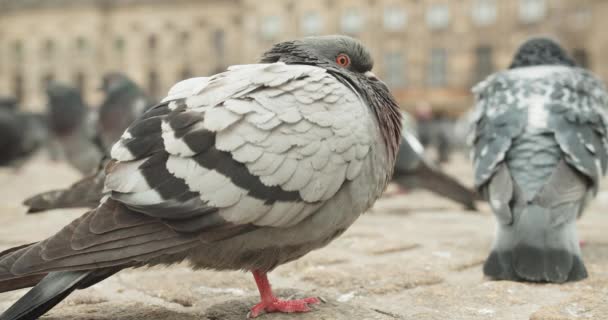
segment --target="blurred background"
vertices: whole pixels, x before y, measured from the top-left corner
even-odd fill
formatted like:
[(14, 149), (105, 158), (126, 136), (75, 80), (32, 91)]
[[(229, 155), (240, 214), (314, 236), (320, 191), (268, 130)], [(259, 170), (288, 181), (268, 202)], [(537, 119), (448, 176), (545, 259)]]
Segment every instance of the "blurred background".
[(153, 101), (162, 98), (173, 84), (189, 77), (210, 75), (224, 70), (229, 65), (256, 62), (261, 53), (277, 42), (304, 36), (341, 33), (359, 38), (370, 48), (376, 63), (374, 70), (391, 88), (403, 109), (411, 112), (421, 141), (440, 163), (447, 162), (452, 150), (464, 150), (468, 128), (467, 114), (473, 103), (471, 87), (491, 73), (507, 67), (516, 48), (530, 36), (550, 36), (560, 41), (580, 65), (591, 69), (604, 79), (608, 79), (608, 55), (608, 38), (604, 34), (606, 24), (602, 18), (608, 11), (608, 0), (309, 0), (171, 0), (0, 0), (0, 96), (16, 96), (21, 111), (45, 114), (48, 104), (45, 89), (51, 82), (60, 82), (78, 88), (86, 105), (95, 110), (107, 97), (99, 88), (104, 75), (115, 70), (124, 73), (143, 89)]
[(600, 0), (311, 0), (304, 1), (283, 0), (0, 0), (0, 95), (15, 95), (26, 110), (43, 111), (46, 100), (43, 88), (52, 80), (71, 83), (79, 88), (93, 107), (103, 98), (98, 89), (103, 74), (110, 71), (123, 71), (155, 97), (162, 97), (176, 81), (193, 76), (209, 75), (222, 70), (228, 65), (255, 62), (261, 53), (275, 42), (310, 35), (342, 33), (360, 38), (371, 50), (376, 61), (375, 72), (391, 86), (404, 109), (431, 110), (452, 117), (461, 114), (471, 106), (470, 87), (489, 74), (508, 65), (514, 51), (523, 40), (532, 35), (551, 35), (560, 40), (580, 64), (593, 70), (605, 79), (608, 75), (608, 55), (602, 55), (608, 48), (608, 39), (605, 35), (604, 13), (608, 13), (608, 1)]

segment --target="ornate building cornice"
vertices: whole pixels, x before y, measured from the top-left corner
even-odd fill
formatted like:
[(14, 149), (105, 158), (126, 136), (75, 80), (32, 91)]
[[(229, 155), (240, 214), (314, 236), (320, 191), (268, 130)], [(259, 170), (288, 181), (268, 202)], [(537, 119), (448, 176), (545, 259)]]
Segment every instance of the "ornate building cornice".
[(174, 5), (178, 3), (192, 3), (217, 2), (239, 4), (241, 0), (159, 0), (0, 0), (0, 15), (9, 11), (16, 11), (32, 9), (62, 8), (69, 7), (90, 7), (109, 8), (133, 5), (152, 4), (169, 4)]

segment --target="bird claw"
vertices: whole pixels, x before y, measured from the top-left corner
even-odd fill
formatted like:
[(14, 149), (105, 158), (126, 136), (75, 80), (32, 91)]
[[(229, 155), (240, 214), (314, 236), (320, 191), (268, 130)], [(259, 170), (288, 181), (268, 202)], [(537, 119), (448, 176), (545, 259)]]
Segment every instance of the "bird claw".
[(311, 304), (316, 304), (320, 303), (320, 299), (314, 297), (302, 299), (292, 300), (282, 300), (275, 298), (270, 302), (265, 302), (263, 301), (251, 308), (247, 318), (255, 318), (264, 313), (273, 313), (277, 312), (284, 313), (300, 313), (312, 311), (309, 306)]

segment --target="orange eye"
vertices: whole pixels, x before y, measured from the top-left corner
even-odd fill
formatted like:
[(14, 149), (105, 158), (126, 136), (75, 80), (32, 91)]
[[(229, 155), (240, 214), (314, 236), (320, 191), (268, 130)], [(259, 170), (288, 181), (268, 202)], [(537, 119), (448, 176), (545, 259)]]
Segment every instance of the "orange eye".
[(336, 58), (336, 62), (339, 66), (343, 67), (347, 67), (350, 66), (351, 62), (350, 58), (348, 55), (344, 54), (339, 54)]

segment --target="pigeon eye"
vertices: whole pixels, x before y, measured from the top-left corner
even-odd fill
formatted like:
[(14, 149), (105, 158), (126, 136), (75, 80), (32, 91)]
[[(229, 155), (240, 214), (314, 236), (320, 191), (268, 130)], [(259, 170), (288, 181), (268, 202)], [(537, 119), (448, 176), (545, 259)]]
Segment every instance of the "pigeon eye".
[(339, 54), (336, 58), (336, 62), (339, 66), (343, 67), (347, 67), (350, 66), (351, 62), (350, 58), (348, 55), (344, 54)]

